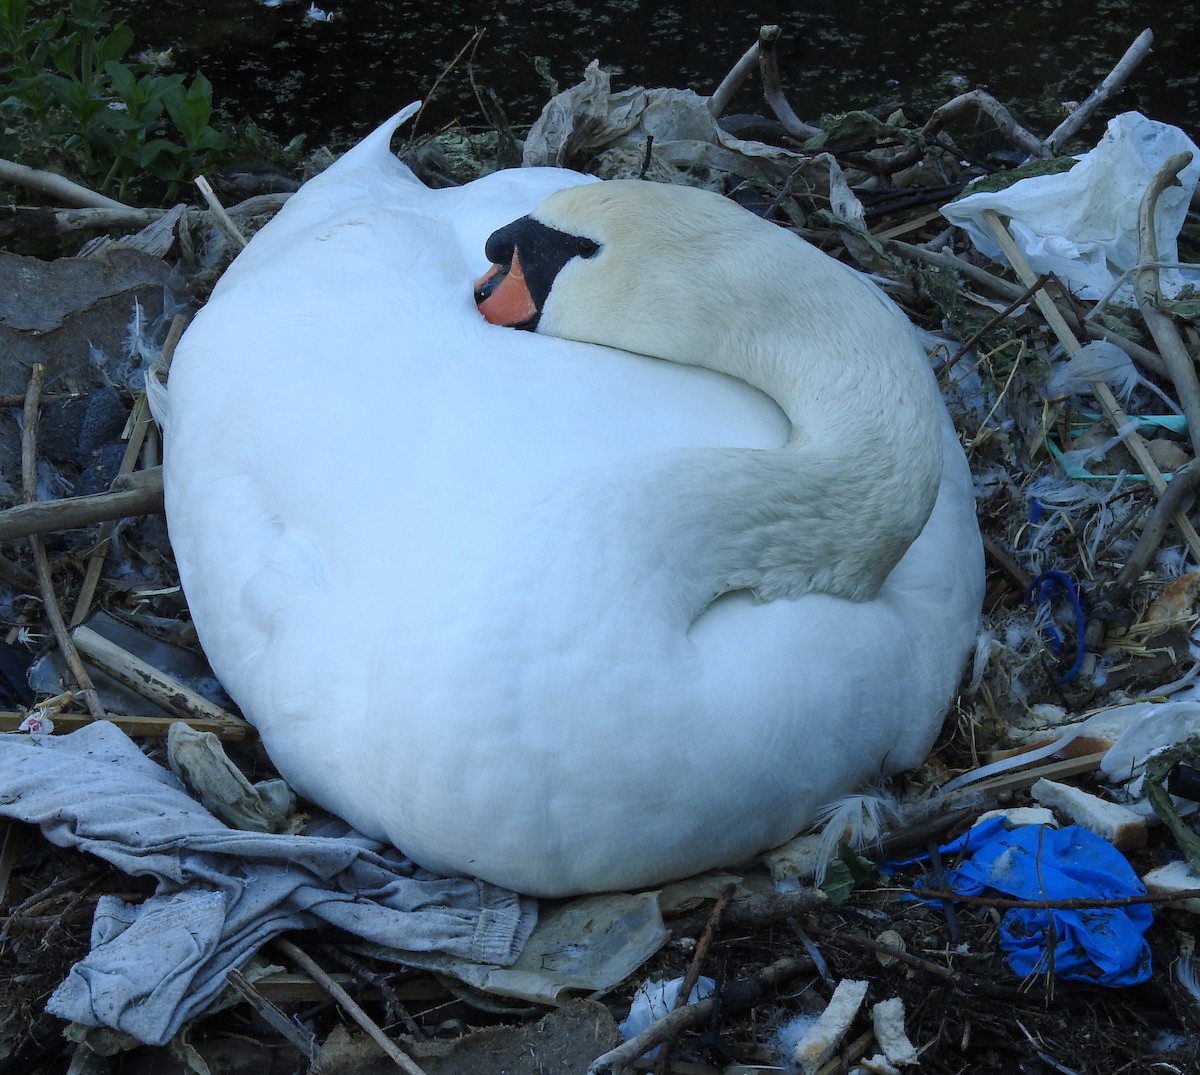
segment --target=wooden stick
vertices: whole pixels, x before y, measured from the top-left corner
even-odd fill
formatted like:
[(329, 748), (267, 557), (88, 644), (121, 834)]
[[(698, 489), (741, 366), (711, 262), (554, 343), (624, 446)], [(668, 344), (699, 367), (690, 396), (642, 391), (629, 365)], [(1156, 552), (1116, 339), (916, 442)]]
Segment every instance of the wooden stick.
[[(690, 963), (677, 992), (673, 1008), (683, 1007), (687, 1002), (698, 980), (704, 963), (720, 925), (722, 916), (736, 894), (736, 885), (730, 883), (722, 892), (713, 905), (703, 932), (697, 943)], [(668, 1041), (661, 1046), (653, 1071), (655, 1075), (667, 1075), (670, 1065), (670, 1058), (672, 1042)]]
[(402, 1070), (412, 1075), (425, 1075), (424, 1071), (393, 1042), (334, 979), (296, 945), (280, 936), (272, 942), (274, 946), (287, 955), (315, 980), (327, 990), (359, 1025)]
[(978, 906), (988, 906), (1003, 909), (1026, 908), (1041, 909), (1088, 909), (1171, 903), (1188, 899), (1200, 898), (1200, 889), (1191, 889), (1154, 893), (1145, 892), (1130, 896), (1103, 898), (1037, 899), (1020, 899), (995, 896), (962, 894), (951, 889), (931, 888), (909, 890), (920, 899), (937, 899)]
[(760, 47), (757, 40), (743, 55), (725, 77), (708, 100), (708, 111), (716, 119), (725, 111), (732, 99), (741, 88), (750, 74), (758, 66)]
[(955, 791), (954, 795), (978, 793), (987, 796), (1030, 787), (1040, 779), (1058, 780), (1096, 771), (1108, 750), (1104, 750), (1079, 757), (1048, 761), (1025, 768), (1018, 767), (1011, 771), (965, 785)]
[(1158, 549), (1173, 518), (1184, 509), (1185, 502), (1193, 494), (1200, 479), (1200, 459), (1193, 458), (1175, 474), (1142, 528), (1142, 532), (1133, 550), (1113, 581), (1113, 587), (1118, 592), (1131, 590)]
[(161, 470), (142, 472), (147, 476), (130, 488), (83, 496), (62, 498), (57, 500), (29, 502), (0, 511), (0, 541), (9, 541), (88, 526), (94, 523), (163, 511), (163, 499)]
[[(57, 643), (63, 655), (70, 673), (82, 693), (89, 712), (94, 719), (104, 719), (106, 715), (95, 688), (70, 636), (54, 590), (48, 561), (41, 538), (33, 535), (29, 539), (44, 609)], [(32, 369), (23, 411), (22, 444), (22, 473), (23, 495), (28, 503), (36, 499), (36, 439), (41, 387), (44, 370), (42, 363), (35, 363)]]
[(784, 127), (787, 134), (798, 140), (805, 141), (821, 133), (820, 128), (805, 123), (794, 113), (784, 93), (779, 72), (776, 47), (780, 34), (780, 27), (766, 24), (760, 30), (758, 58), (766, 102)]
[(974, 108), (984, 112), (994, 121), (1001, 132), (1020, 148), (1034, 156), (1044, 158), (1053, 155), (1044, 143), (1020, 123), (1007, 107), (984, 90), (975, 89), (959, 95), (941, 106), (933, 112), (921, 132), (928, 138), (939, 132), (948, 120), (958, 114)]
[(1168, 186), (1177, 185), (1177, 174), (1192, 161), (1191, 152), (1182, 152), (1171, 156), (1164, 162), (1150, 182), (1140, 203), (1138, 216), (1139, 262), (1142, 267), (1134, 274), (1134, 289), (1139, 308), (1164, 361), (1179, 398), (1179, 403), (1187, 421), (1194, 456), (1200, 456), (1200, 385), (1193, 360), (1185, 348), (1173, 321), (1160, 308), (1161, 299), (1159, 273), (1153, 264), (1158, 261), (1157, 235), (1155, 225), (1155, 210), (1160, 195)]
[(55, 173), (31, 168), (6, 159), (0, 159), (0, 181), (22, 186), (57, 200), (66, 205), (78, 207), (131, 211), (129, 207), (120, 202), (95, 192)]
[(247, 241), (242, 233), (218, 199), (211, 186), (203, 175), (198, 175), (195, 180), (196, 185), (215, 216), (218, 226), (234, 244), (238, 249), (242, 249), (247, 245)]
[(199, 718), (222, 723), (231, 728), (248, 729), (247, 723), (216, 705), (188, 687), (87, 627), (81, 625), (72, 632), (75, 643), (90, 662), (126, 686), (178, 716), (188, 719)]
[(1076, 107), (1051, 134), (1045, 141), (1052, 153), (1057, 153), (1065, 142), (1071, 139), (1099, 108), (1104, 103), (1124, 84), (1135, 69), (1150, 52), (1153, 41), (1153, 32), (1147, 28), (1135, 39), (1115, 66), (1083, 103)]
[[(253, 735), (253, 728), (248, 723), (241, 726), (231, 725), (227, 721), (196, 717), (160, 717), (144, 715), (122, 715), (108, 714), (107, 719), (124, 731), (132, 738), (166, 738), (171, 725), (182, 722), (199, 731), (207, 731), (216, 734), (222, 741), (243, 741)], [(91, 723), (93, 718), (88, 714), (59, 712), (52, 715), (55, 733), (64, 733), (76, 730)], [(16, 732), (27, 717), (28, 713), (13, 711), (0, 711), (0, 732)]]
[[(115, 520), (108, 520), (103, 523), (91, 554), (70, 621), (70, 627), (78, 626), (88, 615), (101, 574), (110, 539), (115, 529)], [(152, 422), (144, 389), (138, 394), (128, 423), (131, 427), (125, 451), (115, 479), (119, 480), (131, 474), (135, 465)], [(162, 488), (161, 470), (157, 477), (157, 485)]]
[[(1023, 294), (1022, 286), (1011, 283), (947, 251), (930, 249), (890, 239), (884, 241), (885, 249), (903, 256), (953, 270), (983, 286), (993, 293), (1008, 301)], [(1165, 364), (1157, 354), (1109, 329), (1089, 321), (1082, 321), (1067, 313), (1065, 318), (1075, 331), (1081, 331), (1090, 338), (1107, 340), (1116, 344), (1143, 367), (1161, 376), (1168, 376)]]
[(263, 1019), (271, 1027), (306, 1057), (311, 1065), (316, 1061), (318, 1045), (315, 1035), (283, 1012), (261, 994), (236, 967), (226, 972), (226, 980)]
[[(646, 1052), (689, 1028), (701, 1025), (710, 1018), (717, 998), (710, 997), (674, 1010), (633, 1038), (595, 1059), (587, 1070), (587, 1075), (617, 1075), (626, 1070)], [(721, 997), (725, 1012), (732, 1012), (752, 1006), (766, 989), (788, 981), (812, 969), (814, 963), (807, 956), (802, 958), (790, 957), (783, 958), (732, 984)]]
[[(989, 209), (982, 213), (983, 218), (1019, 278), (1027, 284), (1032, 283), (1037, 277), (996, 213)], [(1034, 299), (1051, 328), (1070, 356), (1080, 351), (1080, 344), (1066, 324), (1060, 312), (1044, 290), (1034, 292)], [(1167, 483), (1142, 438), (1134, 431), (1123, 442), (1141, 468), (1147, 480), (1157, 495), (1162, 495)], [(1095, 382), (1091, 387), (1115, 432), (1120, 431), (1129, 421), (1108, 386), (1102, 382)], [(1173, 516), (1173, 521), (1196, 563), (1200, 563), (1200, 536), (1184, 512), (1180, 511)]]

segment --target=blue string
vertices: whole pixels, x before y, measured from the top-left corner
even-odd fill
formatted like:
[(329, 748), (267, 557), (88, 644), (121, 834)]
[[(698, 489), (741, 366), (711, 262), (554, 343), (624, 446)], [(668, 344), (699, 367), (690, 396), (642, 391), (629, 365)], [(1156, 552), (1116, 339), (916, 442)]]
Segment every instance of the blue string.
[(1038, 608), (1038, 624), (1046, 638), (1049, 647), (1056, 656), (1062, 657), (1063, 643), (1062, 635), (1054, 623), (1052, 613), (1052, 604), (1055, 596), (1064, 597), (1073, 610), (1075, 622), (1074, 657), (1070, 667), (1060, 676), (1055, 679), (1056, 686), (1066, 684), (1078, 675), (1083, 663), (1085, 642), (1085, 616), (1082, 601), (1073, 580), (1065, 572), (1048, 570), (1035, 577), (1028, 586), (1025, 596), (1025, 604), (1035, 602)]

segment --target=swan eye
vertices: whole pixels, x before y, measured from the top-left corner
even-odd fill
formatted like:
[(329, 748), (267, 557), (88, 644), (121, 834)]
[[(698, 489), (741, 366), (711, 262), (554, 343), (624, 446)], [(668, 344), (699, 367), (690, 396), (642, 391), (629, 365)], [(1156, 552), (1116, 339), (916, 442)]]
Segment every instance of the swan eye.
[(600, 246), (594, 241), (585, 237), (580, 237), (577, 242), (577, 249), (579, 256), (586, 258), (590, 258), (599, 252)]

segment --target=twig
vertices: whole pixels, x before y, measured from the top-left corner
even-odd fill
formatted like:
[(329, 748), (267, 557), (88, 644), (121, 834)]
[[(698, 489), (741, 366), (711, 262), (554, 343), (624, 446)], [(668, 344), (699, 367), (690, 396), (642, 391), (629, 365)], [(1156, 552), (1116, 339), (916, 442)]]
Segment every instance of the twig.
[[(435, 80), (429, 91), (422, 100), (421, 104), (412, 120), (409, 137), (414, 137), (425, 109), (450, 71), (454, 69), (463, 57), (469, 51), (473, 54), (486, 32), (482, 29), (477, 29), (472, 36), (463, 46), (449, 64), (444, 67)], [(482, 102), (479, 102), (482, 109)]]
[[(1001, 298), (1011, 300), (1023, 294), (1022, 286), (1010, 282), (948, 251), (931, 249), (887, 238), (884, 243), (886, 251), (955, 271), (979, 284)], [(1073, 330), (1086, 334), (1090, 339), (1101, 339), (1113, 342), (1143, 367), (1161, 376), (1168, 376), (1165, 364), (1156, 353), (1129, 340), (1112, 330), (1089, 321), (1082, 322), (1071, 313), (1063, 313), (1064, 317)]]
[[(696, 945), (691, 962), (676, 995), (674, 1008), (679, 1008), (685, 1005), (697, 982), (711, 946), (721, 922), (722, 916), (731, 902), (736, 891), (736, 885), (730, 884), (722, 892), (712, 907), (704, 930)], [(667, 1041), (661, 1047), (654, 1068), (654, 1075), (667, 1075), (670, 1063), (671, 1042)]]
[(1193, 158), (1189, 151), (1170, 156), (1158, 170), (1148, 186), (1139, 205), (1138, 220), (1139, 261), (1144, 267), (1134, 274), (1134, 289), (1140, 310), (1163, 359), (1178, 396), (1178, 401), (1188, 423), (1193, 455), (1200, 456), (1200, 385), (1193, 362), (1185, 348), (1173, 321), (1159, 307), (1161, 300), (1158, 271), (1153, 265), (1158, 259), (1155, 211), (1159, 197), (1168, 186), (1177, 185), (1177, 175)]
[(1147, 28), (1133, 42), (1119, 61), (1084, 102), (1076, 107), (1050, 135), (1045, 141), (1052, 153), (1057, 153), (1061, 146), (1072, 138), (1100, 107), (1124, 84), (1135, 69), (1150, 52), (1153, 41), (1153, 32)]
[(163, 498), (161, 470), (141, 471), (147, 477), (128, 488), (111, 490), (107, 492), (48, 501), (36, 501), (14, 506), (0, 511), (0, 541), (11, 541), (38, 535), (83, 527), (100, 522), (163, 511)]
[[(95, 688), (70, 636), (55, 594), (49, 566), (43, 543), (38, 535), (29, 538), (44, 609), (53, 633), (71, 674), (82, 693), (89, 712), (94, 719), (105, 719), (106, 715)], [(44, 370), (43, 364), (35, 363), (32, 369), (23, 411), (22, 444), (22, 474), (23, 494), (27, 503), (36, 500), (36, 436), (41, 388)]]
[(120, 202), (95, 192), (55, 173), (31, 168), (6, 159), (0, 159), (0, 182), (7, 182), (36, 191), (63, 204), (76, 207), (131, 211), (129, 207)]
[[(828, 905), (828, 899), (822, 891), (811, 889), (793, 892), (776, 892), (735, 900), (723, 912), (722, 921), (725, 925), (743, 928), (757, 929), (796, 915), (808, 913)], [(673, 937), (691, 936), (707, 924), (708, 916), (705, 912), (673, 920), (670, 925)]]
[(654, 134), (648, 134), (646, 141), (645, 151), (638, 178), (644, 180), (647, 172), (652, 162), (652, 155), (654, 138)]
[[(146, 390), (139, 393), (127, 425), (128, 439), (125, 453), (112, 486), (132, 476), (133, 469), (153, 427)], [(103, 522), (94, 550), (89, 558), (88, 566), (70, 622), (72, 628), (83, 622), (89, 611), (104, 563), (107, 547), (115, 528), (115, 520)], [(176, 347), (188, 320), (183, 315), (175, 315), (159, 355), (148, 376), (155, 377), (159, 371), (168, 369)], [(151, 467), (155, 474), (160, 497), (162, 488), (161, 468)], [(158, 455), (147, 450), (147, 455)], [(161, 505), (155, 511), (165, 510)]]
[(19, 847), (24, 829), (15, 824), (10, 818), (4, 818), (0, 824), (0, 830), (3, 834), (0, 840), (0, 907), (8, 902), (8, 885), (19, 856)]
[(226, 974), (226, 980), (255, 1010), (267, 1023), (307, 1058), (310, 1064), (315, 1062), (318, 1051), (318, 1043), (313, 1033), (288, 1016), (260, 993), (250, 981), (237, 969), (230, 969)]
[(1193, 494), (1200, 479), (1200, 459), (1194, 459), (1176, 472), (1145, 523), (1137, 543), (1113, 581), (1113, 588), (1119, 593), (1131, 589), (1143, 572), (1158, 549), (1174, 516), (1183, 510), (1185, 501)]
[(219, 200), (204, 175), (196, 175), (195, 183), (215, 217), (218, 227), (234, 244), (239, 250), (247, 246), (247, 241), (242, 233)]
[[(195, 730), (212, 732), (224, 741), (243, 741), (250, 737), (252, 730), (250, 725), (233, 725), (227, 720), (220, 720), (191, 716), (185, 718), (165, 716), (131, 715), (110, 714), (106, 718), (132, 738), (166, 738), (171, 725), (182, 720)], [(91, 715), (76, 713), (54, 713), (53, 720), (56, 733), (72, 731), (91, 723)], [(0, 711), (0, 732), (15, 732), (28, 717), (27, 713), (15, 711)]]
[(425, 1075), (424, 1070), (397, 1047), (356, 1003), (341, 986), (305, 953), (294, 944), (281, 937), (272, 941), (273, 945), (292, 959), (307, 973), (327, 990), (359, 1025), (400, 1068), (411, 1075)]
[(994, 539), (986, 535), (982, 535), (985, 554), (991, 559), (996, 566), (1003, 570), (1021, 593), (1026, 592), (1031, 582), (1031, 577), (1026, 571), (1022, 569), (1013, 556)]
[(820, 129), (804, 122), (794, 113), (784, 93), (779, 72), (776, 45), (780, 36), (780, 27), (773, 25), (767, 25), (760, 28), (758, 59), (763, 82), (764, 95), (767, 103), (783, 126), (787, 134), (796, 139), (805, 141), (821, 133)]
[(948, 889), (922, 888), (911, 889), (909, 894), (923, 900), (942, 900), (978, 906), (994, 907), (998, 909), (1068, 909), (1075, 910), (1122, 907), (1146, 904), (1165, 904), (1183, 900), (1200, 898), (1200, 889), (1189, 889), (1170, 892), (1145, 893), (1129, 896), (1105, 898), (1079, 898), (1052, 900), (1033, 899), (1028, 900), (994, 896), (962, 894)]
[(962, 975), (953, 969), (912, 954), (902, 948), (886, 944), (873, 938), (859, 933), (849, 932), (844, 929), (829, 929), (811, 921), (805, 921), (805, 928), (810, 932), (841, 944), (887, 956), (945, 979), (958, 982)]
[(1041, 140), (1021, 124), (1006, 106), (982, 89), (974, 89), (952, 99), (935, 110), (921, 131), (928, 139), (940, 131), (949, 119), (972, 108), (983, 111), (995, 122), (1000, 132), (1022, 149), (1034, 156), (1044, 158), (1051, 156), (1051, 152)]
[(248, 724), (161, 671), (87, 627), (81, 626), (74, 630), (73, 637), (79, 650), (94, 665), (133, 690), (178, 716), (188, 719), (196, 717), (219, 722), (227, 726), (248, 730)]
[(985, 334), (1011, 314), (1018, 306), (1028, 301), (1032, 294), (1044, 286), (1048, 279), (1048, 273), (1040, 276), (1004, 308), (990, 319), (967, 340), (959, 348), (940, 370), (942, 374), (948, 373), (954, 366)]
[(729, 105), (732, 99), (741, 88), (750, 74), (758, 65), (760, 49), (760, 43), (756, 41), (743, 55), (724, 78), (708, 100), (707, 107), (714, 119), (719, 117)]
[(372, 971), (349, 953), (334, 945), (324, 945), (325, 954), (351, 971), (353, 976), (362, 979), (381, 992), (385, 1005), (385, 1010), (390, 1020), (399, 1019), (403, 1024), (406, 1032), (415, 1040), (428, 1040), (429, 1036), (414, 1019), (406, 1006), (385, 976)]
[[(692, 1027), (700, 1025), (709, 1020), (717, 998), (710, 997), (674, 1010), (633, 1038), (595, 1059), (587, 1070), (587, 1075), (615, 1075), (626, 1070), (644, 1053)], [(722, 995), (723, 1009), (733, 1012), (752, 1006), (765, 990), (791, 980), (813, 968), (810, 958), (787, 957), (768, 965), (757, 972), (731, 984)]]
[[(115, 520), (108, 520), (103, 523), (88, 561), (88, 565), (70, 620), (70, 626), (77, 626), (86, 618), (91, 606), (103, 567), (109, 542), (115, 529)], [(132, 427), (123, 457), (116, 476), (118, 480), (131, 474), (152, 423), (144, 390), (138, 394), (131, 415)], [(161, 490), (162, 477), (159, 470), (157, 484)]]

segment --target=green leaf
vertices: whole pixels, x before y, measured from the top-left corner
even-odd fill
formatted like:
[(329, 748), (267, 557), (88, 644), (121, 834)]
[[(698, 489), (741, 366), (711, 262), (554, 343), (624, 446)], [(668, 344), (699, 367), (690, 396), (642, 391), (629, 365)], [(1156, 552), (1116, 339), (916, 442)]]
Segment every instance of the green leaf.
[(132, 29), (126, 23), (119, 23), (111, 32), (98, 43), (95, 55), (95, 63), (102, 68), (107, 62), (118, 60), (123, 56), (132, 44), (134, 37)]
[(187, 149), (179, 144), (166, 139), (159, 138), (151, 140), (140, 147), (135, 157), (138, 166), (157, 178), (167, 180), (177, 179), (188, 153)]
[(17, 47), (22, 41), (27, 14), (27, 0), (0, 0), (0, 42), (6, 51), (17, 52)]
[(113, 87), (127, 103), (130, 96), (133, 92), (137, 84), (137, 78), (133, 71), (126, 65), (114, 59), (104, 61), (103, 67)]
[(839, 845), (837, 856), (827, 866), (824, 879), (820, 886), (833, 904), (843, 904), (857, 887), (875, 883), (878, 878), (878, 870), (872, 862), (859, 855), (843, 843)]

